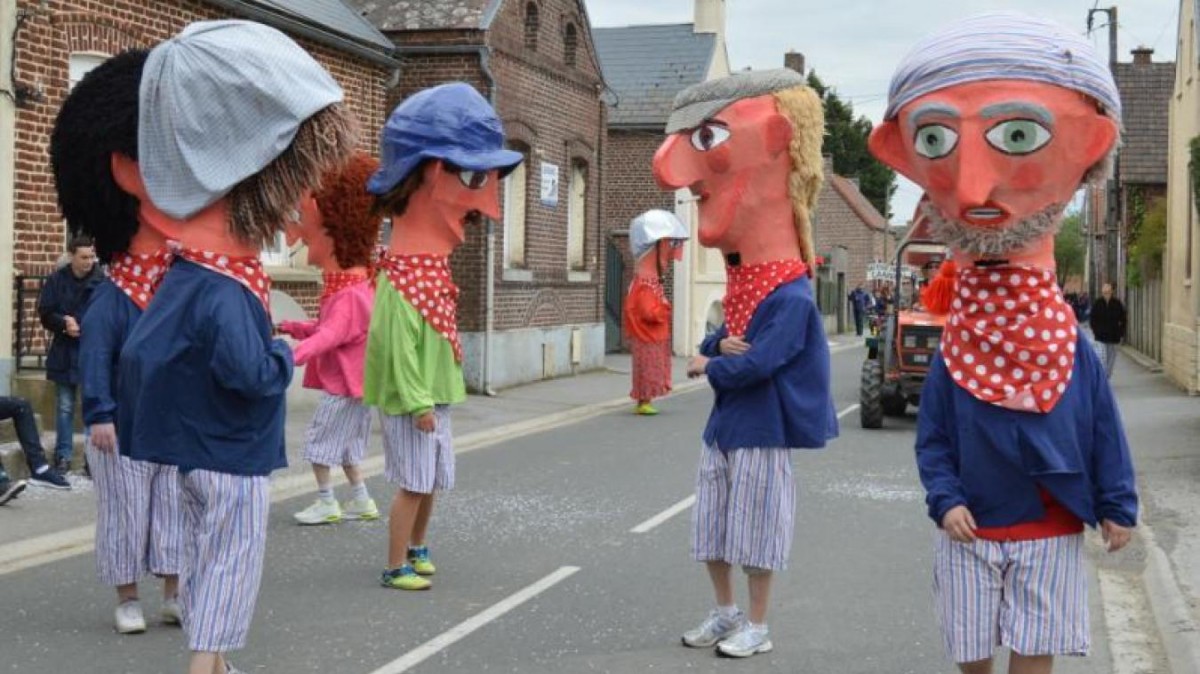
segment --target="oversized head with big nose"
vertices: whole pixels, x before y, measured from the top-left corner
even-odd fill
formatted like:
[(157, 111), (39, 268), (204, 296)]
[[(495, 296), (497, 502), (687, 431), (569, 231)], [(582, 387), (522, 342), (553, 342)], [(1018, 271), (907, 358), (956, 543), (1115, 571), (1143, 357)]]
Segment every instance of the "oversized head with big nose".
[(663, 190), (689, 188), (698, 200), (699, 223), (698, 238), (703, 246), (720, 249), (729, 260), (748, 265), (797, 257), (809, 265), (813, 263), (810, 217), (821, 183), (823, 116), (822, 103), (798, 73), (787, 69), (740, 73), (691, 87), (678, 94), (667, 127), (668, 137), (654, 156), (654, 175)]

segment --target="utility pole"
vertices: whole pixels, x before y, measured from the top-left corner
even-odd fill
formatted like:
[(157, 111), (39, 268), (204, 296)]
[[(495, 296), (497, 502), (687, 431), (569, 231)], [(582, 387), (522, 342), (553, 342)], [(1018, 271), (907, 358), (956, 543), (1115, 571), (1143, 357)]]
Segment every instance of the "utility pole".
[[(1113, 177), (1107, 182), (1107, 213), (1104, 240), (1103, 281), (1112, 284), (1118, 294), (1123, 293), (1124, 283), (1121, 272), (1124, 267), (1121, 260), (1123, 252), (1124, 216), (1123, 197), (1121, 186), (1119, 152), (1115, 157)], [(1095, 13), (1103, 13), (1108, 15), (1109, 49), (1109, 63), (1115, 82), (1118, 59), (1118, 11), (1116, 5), (1108, 8), (1100, 8), (1089, 10), (1087, 20), (1088, 34), (1093, 31)], [(1097, 269), (1102, 265), (1096, 264)]]

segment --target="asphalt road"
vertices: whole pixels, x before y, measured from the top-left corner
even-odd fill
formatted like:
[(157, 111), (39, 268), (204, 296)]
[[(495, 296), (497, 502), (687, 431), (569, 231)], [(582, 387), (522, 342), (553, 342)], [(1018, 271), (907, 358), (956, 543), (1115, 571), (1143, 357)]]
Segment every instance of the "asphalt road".
[[(924, 674), (955, 671), (944, 657), (929, 591), (932, 525), (926, 519), (912, 459), (913, 419), (889, 420), (882, 431), (862, 431), (852, 409), (844, 419), (841, 439), (825, 451), (794, 455), (800, 493), (791, 569), (779, 575), (770, 620), (775, 652), (736, 663), (678, 645), (679, 634), (702, 619), (713, 601), (703, 566), (688, 560), (688, 512), (685, 508), (641, 534), (630, 531), (691, 495), (701, 429), (712, 397), (703, 391), (665, 401), (657, 419), (612, 414), (487, 448), (459, 457), (457, 490), (442, 500), (435, 514), (430, 542), (439, 571), (431, 592), (403, 593), (378, 586), (386, 545), (385, 521), (303, 529), (292, 524), (291, 513), (307, 505), (308, 497), (273, 504), (264, 582), (249, 645), (231, 659), (246, 672), (369, 674), (376, 672), (703, 672), (708, 671)], [(124, 637), (112, 632), (112, 591), (95, 583), (92, 556), (87, 554), (0, 577), (0, 672), (178, 673), (185, 670), (185, 641), (178, 629), (153, 624), (147, 634)], [(1093, 587), (1093, 657), (1064, 663), (1057, 672), (1113, 673), (1104, 616)], [(837, 408), (846, 411), (855, 401), (860, 349), (834, 356)], [(143, 584), (144, 605), (150, 615), (158, 609), (157, 589)], [(368, 483), (382, 508), (389, 499), (386, 485), (378, 477)], [(739, 576), (738, 595), (745, 604), (744, 583)]]

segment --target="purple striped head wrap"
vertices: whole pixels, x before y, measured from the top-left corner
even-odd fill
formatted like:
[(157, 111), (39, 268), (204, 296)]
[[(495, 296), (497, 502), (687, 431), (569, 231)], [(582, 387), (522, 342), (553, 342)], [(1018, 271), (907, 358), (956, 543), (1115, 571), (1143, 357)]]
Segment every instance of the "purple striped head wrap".
[(1026, 80), (1060, 86), (1088, 95), (1103, 105), (1106, 113), (1120, 124), (1121, 118), (1120, 96), (1108, 65), (1086, 38), (1052, 21), (1013, 12), (996, 12), (983, 14), (960, 20), (921, 40), (904, 58), (892, 78), (885, 121), (895, 118), (903, 106), (926, 94), (959, 84), (990, 80)]

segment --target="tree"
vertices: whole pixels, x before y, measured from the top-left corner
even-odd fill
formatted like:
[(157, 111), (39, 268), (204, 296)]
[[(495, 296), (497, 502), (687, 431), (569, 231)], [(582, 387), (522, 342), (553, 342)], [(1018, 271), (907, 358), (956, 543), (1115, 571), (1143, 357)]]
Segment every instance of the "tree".
[(1132, 286), (1140, 286), (1145, 279), (1161, 278), (1162, 272), (1162, 261), (1167, 239), (1167, 199), (1156, 199), (1138, 220), (1134, 233), (1133, 240), (1129, 248), (1129, 261), (1127, 279)]
[(1085, 244), (1082, 232), (1082, 217), (1080, 213), (1076, 212), (1066, 215), (1063, 219), (1060, 229), (1055, 239), (1055, 259), (1059, 285), (1064, 287), (1072, 277), (1082, 278), (1085, 259)]
[(855, 117), (852, 104), (841, 100), (834, 89), (825, 85), (813, 70), (808, 76), (808, 84), (821, 98), (824, 104), (826, 134), (823, 146), (823, 154), (832, 156), (834, 172), (840, 175), (858, 179), (860, 190), (887, 220), (891, 218), (890, 201), (896, 189), (896, 177), (894, 171), (874, 158), (868, 150), (867, 140), (873, 126), (870, 120), (864, 116)]

